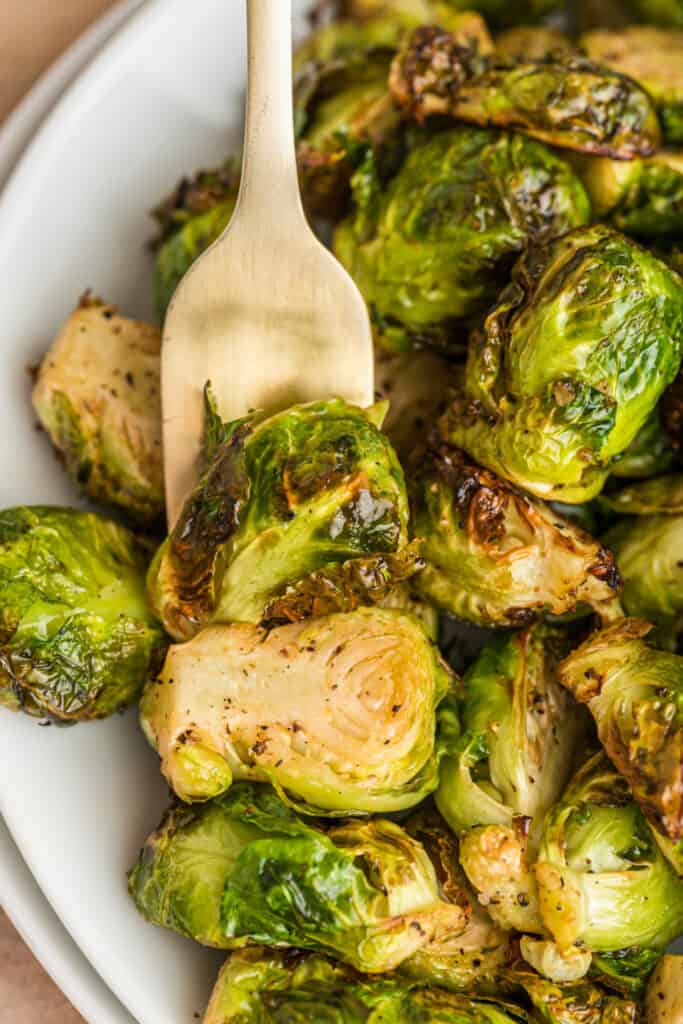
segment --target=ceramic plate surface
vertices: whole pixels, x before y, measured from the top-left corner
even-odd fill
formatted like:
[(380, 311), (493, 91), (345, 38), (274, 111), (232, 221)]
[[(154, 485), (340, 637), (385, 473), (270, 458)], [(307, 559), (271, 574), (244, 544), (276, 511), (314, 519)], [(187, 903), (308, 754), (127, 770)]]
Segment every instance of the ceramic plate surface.
[[(30, 409), (27, 367), (36, 362), (81, 293), (88, 286), (133, 316), (151, 316), (151, 261), (146, 247), (152, 228), (146, 212), (183, 172), (221, 161), (240, 141), (245, 65), (245, 22), (243, 0), (154, 0), (133, 16), (69, 89), (41, 127), (0, 198), (0, 315), (3, 369), (0, 388), (0, 504), (42, 503), (77, 504), (77, 497), (36, 428)], [(155, 755), (145, 745), (134, 714), (69, 729), (40, 728), (34, 720), (0, 712), (0, 811), (34, 878), (84, 955), (139, 1024), (192, 1024), (204, 1005), (222, 957), (143, 923), (127, 897), (125, 875), (147, 833), (156, 825), (168, 798)], [(105, 1009), (103, 1004), (81, 1002), (92, 1024), (119, 1024), (127, 1019)], [(50, 961), (48, 936), (34, 923), (38, 952)], [(300, 28), (307, 2), (295, 3)], [(76, 981), (68, 993), (79, 1003)]]

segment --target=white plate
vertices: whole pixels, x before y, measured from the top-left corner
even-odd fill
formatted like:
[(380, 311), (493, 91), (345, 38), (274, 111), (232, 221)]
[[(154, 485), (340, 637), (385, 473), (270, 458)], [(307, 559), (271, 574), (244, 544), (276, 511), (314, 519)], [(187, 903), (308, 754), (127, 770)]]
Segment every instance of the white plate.
[[(83, 289), (89, 286), (134, 315), (150, 315), (150, 258), (144, 246), (151, 230), (146, 211), (183, 171), (221, 160), (238, 141), (241, 118), (245, 44), (243, 0), (203, 0), (199, 5), (180, 0), (156, 0), (136, 14), (63, 97), (36, 137), (0, 199), (0, 325), (4, 358), (0, 378), (0, 505), (39, 502), (75, 503), (75, 495), (33, 423), (26, 366), (36, 361)], [(221, 957), (143, 923), (126, 895), (125, 874), (147, 832), (154, 827), (167, 800), (156, 759), (138, 733), (134, 714), (72, 729), (39, 728), (34, 720), (0, 712), (0, 810), (35, 879), (81, 950), (139, 1024), (189, 1024), (203, 1008)], [(91, 1024), (102, 1024), (107, 1018), (92, 1013)], [(300, 15), (307, 4), (302, 0), (296, 5)]]

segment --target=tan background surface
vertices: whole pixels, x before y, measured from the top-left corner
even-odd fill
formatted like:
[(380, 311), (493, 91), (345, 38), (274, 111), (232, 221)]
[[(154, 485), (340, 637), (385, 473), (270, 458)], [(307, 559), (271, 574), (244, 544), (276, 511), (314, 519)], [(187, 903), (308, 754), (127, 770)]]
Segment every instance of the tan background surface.
[[(40, 74), (88, 24), (112, 4), (112, 0), (0, 0), (0, 124)], [(0, 909), (0, 1024), (83, 1024), (82, 1020), (37, 963)]]

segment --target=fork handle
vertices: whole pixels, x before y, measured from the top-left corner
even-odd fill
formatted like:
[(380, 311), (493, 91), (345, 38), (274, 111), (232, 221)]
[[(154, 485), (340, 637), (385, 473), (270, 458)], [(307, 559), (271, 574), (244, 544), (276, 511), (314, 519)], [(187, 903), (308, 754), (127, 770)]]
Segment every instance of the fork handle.
[(248, 30), (248, 75), (245, 134), (241, 184), (236, 213), (248, 213), (250, 219), (259, 215), (274, 227), (285, 227), (293, 218), (304, 219), (298, 182), (294, 133), (292, 59), (292, 0), (247, 0)]

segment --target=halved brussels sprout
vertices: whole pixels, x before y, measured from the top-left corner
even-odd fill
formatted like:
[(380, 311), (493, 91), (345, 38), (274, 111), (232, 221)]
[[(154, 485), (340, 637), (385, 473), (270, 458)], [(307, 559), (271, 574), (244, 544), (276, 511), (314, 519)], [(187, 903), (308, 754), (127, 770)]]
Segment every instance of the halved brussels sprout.
[(638, 806), (632, 799), (626, 782), (601, 752), (588, 760), (573, 778), (559, 802), (547, 814), (535, 872), (539, 890), (541, 913), (544, 924), (561, 949), (575, 945), (599, 953), (620, 951), (630, 947), (662, 949), (683, 931), (683, 885), (660, 852), (652, 833)]
[(512, 134), (462, 127), (442, 132), (414, 147), (398, 172), (378, 195), (374, 189), (367, 200), (358, 190), (356, 212), (338, 226), (334, 238), (334, 251), (355, 279), (369, 306), (379, 340), (390, 348), (404, 348), (412, 342), (429, 344), (446, 350), (461, 347), (462, 319), (485, 309), (497, 292), (514, 257), (530, 239), (547, 240), (589, 220), (590, 208), (584, 189), (565, 161), (540, 144)]
[(486, 59), (439, 26), (422, 26), (409, 35), (392, 63), (390, 86), (395, 103), (406, 113), (420, 122), (433, 115), (444, 115), (475, 124), (510, 128), (559, 147), (625, 159), (651, 155), (659, 146), (661, 137), (657, 114), (647, 91), (631, 78), (581, 57), (523, 62), (501, 60), (496, 54)]
[(530, 1000), (536, 1012), (545, 1024), (637, 1024), (640, 1018), (640, 1006), (636, 1001), (619, 998), (606, 992), (597, 985), (587, 981), (560, 983), (551, 981), (519, 965), (509, 972), (509, 980), (522, 988)]
[[(373, 421), (374, 414), (334, 399), (294, 407), (265, 419), (251, 418), (214, 429), (218, 437), (210, 452), (209, 465), (186, 504), (172, 532), (159, 551), (149, 575), (151, 603), (170, 634), (177, 640), (188, 639), (209, 622), (260, 622), (269, 604), (304, 577), (349, 559), (396, 554), (406, 543), (408, 510), (403, 474), (393, 449)], [(405, 578), (406, 560), (395, 562), (401, 580)], [(324, 572), (318, 579), (322, 588), (326, 588)]]
[(328, 812), (387, 812), (414, 806), (437, 786), (436, 709), (449, 687), (449, 672), (417, 619), (391, 610), (373, 607), (275, 628), (269, 632), (249, 624), (207, 628), (189, 643), (171, 647), (159, 678), (148, 685), (141, 702), (142, 726), (162, 758), (162, 770), (175, 792), (184, 800), (205, 800), (228, 789), (233, 779), (269, 781), (298, 800)]
[(413, 530), (423, 541), (421, 552), (428, 564), (413, 584), (418, 593), (444, 611), (483, 626), (521, 626), (545, 611), (560, 615), (585, 605), (608, 615), (622, 587), (613, 555), (580, 528), (542, 502), (529, 498), (489, 471), (472, 464), (461, 450), (444, 445), (425, 454), (413, 472)]
[(155, 243), (157, 249), (154, 284), (154, 295), (157, 314), (163, 320), (169, 303), (178, 284), (195, 259), (218, 238), (230, 221), (235, 205), (239, 188), (240, 172), (238, 162), (230, 160), (220, 168), (200, 171), (191, 179), (183, 178), (173, 192), (152, 213), (159, 226), (159, 235)]
[(683, 955), (663, 955), (660, 960), (651, 977), (648, 987), (645, 1006), (647, 1024), (679, 1024), (683, 1019)]
[(663, 150), (648, 158), (625, 161), (611, 159), (607, 157), (579, 156), (572, 162), (591, 199), (595, 219), (612, 223), (617, 229), (637, 238), (652, 241), (683, 238), (683, 152)]
[(524, 62), (567, 58), (577, 55), (577, 48), (571, 39), (564, 33), (554, 28), (546, 26), (523, 26), (508, 29), (495, 37), (495, 52), (498, 58), (505, 62), (518, 60)]
[(145, 600), (144, 575), (147, 562), (146, 551), (131, 532), (119, 524), (99, 516), (70, 509), (35, 506), (0, 511), (0, 705), (34, 715), (69, 721), (104, 717), (136, 700), (147, 678), (157, 670), (165, 645), (163, 635), (148, 611)]
[(601, 496), (600, 502), (607, 508), (622, 515), (650, 516), (659, 515), (679, 516), (683, 514), (683, 474), (676, 473), (632, 483), (608, 495)]
[(594, 225), (569, 232), (546, 247), (530, 247), (517, 263), (512, 280), (487, 318), (483, 332), (472, 335), (465, 392), (442, 420), (444, 435), (485, 466), (541, 497), (577, 504), (589, 500), (601, 491), (612, 461), (627, 449), (678, 372), (683, 350), (683, 281), (652, 254), (606, 226)]
[[(583, 34), (579, 42), (590, 58), (640, 83), (652, 97), (657, 109), (665, 142), (671, 144), (683, 144), (683, 33), (641, 25), (624, 27), (621, 31), (597, 30)], [(683, 27), (683, 7), (681, 7), (680, 27)]]
[(52, 441), (70, 476), (92, 500), (124, 509), (134, 519), (143, 523), (155, 522), (162, 515), (164, 504), (161, 434), (160, 377), (160, 333), (156, 327), (118, 315), (116, 308), (86, 294), (67, 320), (40, 364), (31, 398), (36, 415)]
[(237, 784), (230, 793), (198, 808), (173, 807), (148, 839), (129, 877), (129, 890), (140, 912), (153, 923), (176, 930), (204, 944), (233, 949), (256, 942), (328, 952), (369, 973), (393, 969), (421, 948), (445, 935), (459, 934), (467, 923), (467, 909), (440, 896), (438, 879), (427, 851), (400, 826), (389, 820), (354, 821), (332, 826), (301, 819), (267, 787)]
[(683, 840), (683, 658), (651, 647), (643, 639), (651, 630), (651, 625), (636, 619), (624, 619), (594, 634), (564, 660), (559, 669), (559, 679), (579, 701), (587, 705), (597, 724), (599, 738), (611, 760), (628, 782), (634, 797), (653, 826), (673, 840)]
[(556, 681), (557, 664), (568, 648), (567, 638), (559, 629), (539, 624), (527, 631), (499, 639), (486, 648), (465, 674), (458, 706), (462, 733), (454, 741), (446, 735), (448, 755), (442, 760), (436, 802), (443, 816), (460, 838), (460, 861), (470, 881), (483, 896), (493, 920), (506, 928), (542, 933), (535, 882), (531, 869), (545, 812), (558, 799), (569, 776), (579, 740), (584, 732), (583, 714)]
[(622, 602), (627, 615), (646, 620), (657, 626), (655, 637), (659, 644), (675, 649), (677, 637), (683, 630), (683, 515), (675, 516), (657, 516), (625, 519), (610, 530), (604, 538), (616, 557), (624, 582)]
[(405, 1024), (409, 1021), (415, 1024), (526, 1024), (530, 1019), (524, 1010), (512, 1004), (478, 1001), (436, 988), (425, 988), (393, 975), (382, 977), (363, 977), (347, 968), (316, 955), (308, 956), (255, 948), (232, 954), (220, 973), (203, 1024), (331, 1024)]

